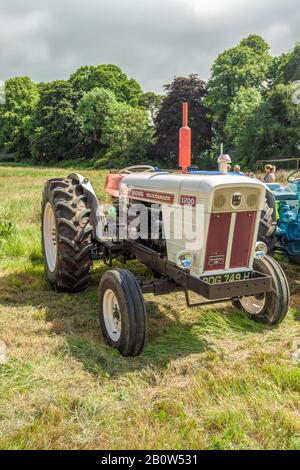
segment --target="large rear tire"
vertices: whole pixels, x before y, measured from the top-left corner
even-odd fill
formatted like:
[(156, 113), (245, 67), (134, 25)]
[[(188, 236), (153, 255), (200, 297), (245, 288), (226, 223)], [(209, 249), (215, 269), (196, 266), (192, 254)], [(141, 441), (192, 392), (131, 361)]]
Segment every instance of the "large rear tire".
[(271, 292), (254, 296), (241, 298), (232, 302), (237, 309), (245, 311), (250, 318), (260, 323), (270, 326), (275, 326), (283, 321), (288, 311), (290, 300), (290, 292), (288, 282), (282, 269), (279, 265), (273, 258), (266, 256), (264, 259), (254, 261), (254, 269), (257, 271), (272, 277), (272, 288)]
[(123, 269), (117, 269), (106, 272), (102, 277), (99, 290), (99, 315), (100, 323), (103, 335), (108, 345), (116, 349), (125, 357), (136, 357), (142, 353), (146, 341), (147, 331), (147, 316), (145, 304), (142, 292), (138, 283), (135, 277), (130, 271)]
[(265, 207), (261, 214), (260, 226), (259, 227), (258, 241), (264, 242), (267, 246), (269, 255), (273, 257), (275, 250), (275, 246), (277, 242), (276, 229), (276, 222), (277, 224), (276, 215), (276, 202), (274, 194), (267, 187), (266, 200)]
[(47, 277), (52, 287), (57, 291), (69, 292), (72, 293), (84, 290), (88, 285), (90, 278), (90, 269), (92, 265), (91, 252), (93, 247), (92, 240), (92, 234), (93, 228), (90, 222), (90, 211), (87, 206), (87, 202), (81, 186), (75, 178), (49, 180), (45, 185), (43, 194), (42, 211), (42, 246), (45, 263), (45, 268)]

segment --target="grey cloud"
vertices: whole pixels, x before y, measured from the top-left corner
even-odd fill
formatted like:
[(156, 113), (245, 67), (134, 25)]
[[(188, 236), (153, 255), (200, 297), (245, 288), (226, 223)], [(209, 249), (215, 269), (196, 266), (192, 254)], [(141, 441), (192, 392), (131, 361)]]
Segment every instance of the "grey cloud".
[(186, 75), (190, 73), (198, 73), (206, 80), (209, 76), (210, 68), (216, 56), (223, 50), (236, 44), (242, 38), (252, 33), (260, 34), (269, 42), (273, 55), (291, 49), (299, 39), (300, 10), (298, 0), (275, 1), (267, 0), (212, 0), (206, 4), (199, 0), (153, 0), (149, 2), (141, 0), (84, 0), (54, 0), (50, 1), (38, 0), (1, 0), (0, 15), (1, 78), (5, 79), (17, 75), (29, 75), (36, 81), (66, 78), (81, 65), (107, 63), (117, 63), (128, 75), (137, 79), (145, 90), (161, 91), (163, 85), (171, 81), (174, 75)]

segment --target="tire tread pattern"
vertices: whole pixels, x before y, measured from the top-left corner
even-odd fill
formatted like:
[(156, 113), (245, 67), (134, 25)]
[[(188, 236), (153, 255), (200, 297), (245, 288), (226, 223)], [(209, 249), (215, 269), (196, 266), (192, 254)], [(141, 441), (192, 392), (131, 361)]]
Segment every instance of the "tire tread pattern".
[[(90, 210), (87, 206), (87, 202), (81, 186), (78, 181), (72, 178), (49, 180), (45, 185), (43, 194), (42, 209), (42, 227), (43, 251), (46, 267), (47, 276), (53, 288), (57, 291), (61, 291), (73, 293), (84, 290), (88, 285), (90, 278), (90, 270), (92, 265), (91, 252), (93, 248), (92, 237), (93, 228), (90, 222)], [(47, 203), (51, 203), (54, 213), (56, 221), (58, 252), (57, 266), (53, 274), (50, 272), (47, 266), (44, 244), (43, 215)]]
[[(134, 357), (138, 356), (142, 353), (147, 337), (147, 316), (144, 298), (140, 287), (136, 278), (129, 270), (123, 269), (115, 269), (109, 271), (102, 276), (99, 291), (99, 313), (101, 328), (106, 342), (112, 347), (118, 349), (121, 354), (126, 357)], [(120, 341), (114, 342), (107, 332), (104, 320), (103, 307), (103, 297), (107, 289), (113, 290), (118, 297), (120, 309), (123, 310), (122, 315), (122, 331)]]
[[(271, 256), (266, 256), (265, 258), (254, 262), (254, 267), (256, 270), (272, 277), (272, 291), (266, 294), (266, 304), (263, 310), (259, 315), (255, 315), (247, 313), (251, 319), (269, 326), (275, 326), (281, 323), (287, 315), (290, 302), (290, 291), (288, 282), (285, 273), (279, 264)], [(235, 300), (233, 303), (234, 307), (244, 310), (239, 300)]]

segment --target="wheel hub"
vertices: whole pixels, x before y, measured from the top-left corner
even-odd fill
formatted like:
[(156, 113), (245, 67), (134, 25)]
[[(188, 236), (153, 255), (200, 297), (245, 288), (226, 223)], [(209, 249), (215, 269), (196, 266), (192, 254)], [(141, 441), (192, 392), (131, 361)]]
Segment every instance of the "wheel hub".
[(52, 273), (55, 271), (57, 259), (57, 236), (55, 218), (54, 212), (51, 204), (47, 203), (44, 213), (44, 222), (43, 226), (44, 236), (44, 248), (47, 264), (50, 271)]
[(240, 302), (242, 306), (249, 314), (253, 315), (257, 315), (261, 314), (265, 306), (266, 302), (266, 296), (265, 294), (261, 294), (256, 296), (244, 297), (240, 299)]
[(112, 290), (106, 290), (103, 300), (103, 310), (105, 325), (108, 333), (111, 338), (116, 342), (120, 339), (121, 335), (121, 315), (118, 301), (115, 294)]

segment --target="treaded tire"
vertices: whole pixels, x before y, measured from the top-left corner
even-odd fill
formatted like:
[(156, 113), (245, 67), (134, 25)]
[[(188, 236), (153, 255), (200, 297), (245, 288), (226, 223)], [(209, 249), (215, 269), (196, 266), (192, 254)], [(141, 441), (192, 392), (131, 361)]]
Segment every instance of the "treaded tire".
[[(93, 247), (92, 238), (93, 227), (90, 223), (90, 211), (87, 207), (87, 201), (80, 184), (75, 178), (67, 178), (63, 179), (54, 179), (50, 180), (45, 184), (42, 203), (42, 246), (45, 263), (46, 274), (49, 281), (54, 290), (71, 293), (83, 291), (88, 285), (90, 278), (90, 269), (92, 265), (91, 252)], [(45, 230), (45, 209), (50, 204), (54, 215), (56, 232), (55, 236), (56, 253), (55, 268), (50, 269), (45, 248), (46, 239)]]
[[(106, 272), (102, 277), (99, 289), (99, 319), (103, 335), (108, 345), (116, 349), (125, 357), (136, 357), (142, 353), (146, 341), (147, 333), (147, 317), (146, 308), (142, 292), (136, 278), (130, 271), (123, 269), (117, 269)], [(116, 298), (119, 306), (118, 312), (121, 320), (120, 334), (120, 338), (113, 338), (109, 331), (104, 309), (104, 299), (107, 291), (112, 291)]]
[(264, 242), (267, 246), (269, 255), (273, 257), (275, 250), (275, 246), (277, 242), (276, 229), (276, 201), (274, 195), (269, 188), (267, 188), (266, 199), (265, 207), (261, 214), (260, 226), (259, 227), (258, 241)]
[(283, 321), (288, 311), (290, 300), (290, 292), (288, 282), (284, 272), (278, 263), (274, 259), (269, 256), (267, 256), (260, 260), (255, 260), (254, 265), (254, 269), (272, 277), (272, 291), (266, 294), (266, 301), (263, 310), (258, 314), (253, 315), (246, 310), (239, 300), (233, 301), (233, 304), (237, 309), (245, 311), (249, 317), (258, 322), (269, 326), (273, 326), (277, 325)]

